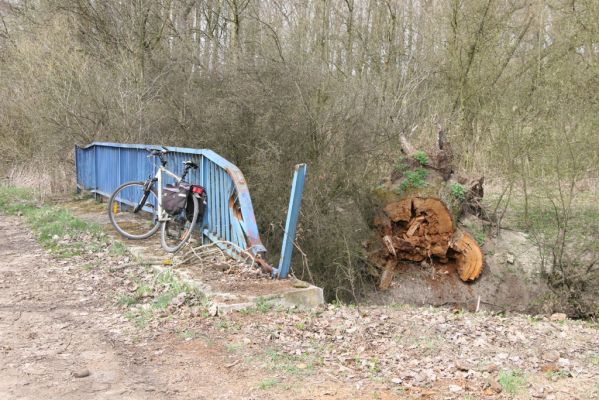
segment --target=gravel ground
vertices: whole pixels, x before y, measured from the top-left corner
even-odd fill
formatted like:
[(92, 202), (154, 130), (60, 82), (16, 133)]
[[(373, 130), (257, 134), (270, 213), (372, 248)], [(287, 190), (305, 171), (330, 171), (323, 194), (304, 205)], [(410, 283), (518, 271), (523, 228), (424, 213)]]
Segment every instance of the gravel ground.
[[(111, 255), (99, 246), (83, 255), (60, 259), (41, 248), (19, 217), (0, 216), (0, 399), (314, 399), (401, 399), (418, 398), (441, 399), (531, 398), (548, 399), (599, 399), (599, 330), (595, 324), (564, 319), (561, 315), (532, 317), (512, 314), (505, 316), (445, 309), (396, 306), (368, 308), (330, 305), (314, 310), (282, 309), (264, 302), (253, 309), (211, 317), (209, 301), (144, 266), (135, 264), (128, 255)], [(90, 237), (59, 238), (59, 240), (94, 241)]]

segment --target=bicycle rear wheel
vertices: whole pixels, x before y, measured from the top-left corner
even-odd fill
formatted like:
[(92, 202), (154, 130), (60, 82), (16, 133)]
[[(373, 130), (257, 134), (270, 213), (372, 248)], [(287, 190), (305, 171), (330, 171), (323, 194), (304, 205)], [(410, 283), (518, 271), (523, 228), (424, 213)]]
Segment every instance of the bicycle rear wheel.
[(193, 212), (191, 221), (189, 221), (184, 210), (179, 214), (175, 216), (170, 216), (167, 220), (162, 223), (161, 234), (161, 245), (165, 251), (173, 253), (181, 249), (186, 242), (192, 237), (193, 230), (196, 225), (199, 212), (199, 204), (197, 199), (194, 195), (190, 197), (193, 202)]
[(108, 203), (108, 214), (110, 221), (115, 229), (122, 235), (133, 240), (145, 239), (156, 233), (159, 228), (159, 224), (157, 212), (158, 202), (156, 193), (153, 188), (148, 191), (145, 190), (145, 182), (127, 182), (116, 189), (111, 196)]

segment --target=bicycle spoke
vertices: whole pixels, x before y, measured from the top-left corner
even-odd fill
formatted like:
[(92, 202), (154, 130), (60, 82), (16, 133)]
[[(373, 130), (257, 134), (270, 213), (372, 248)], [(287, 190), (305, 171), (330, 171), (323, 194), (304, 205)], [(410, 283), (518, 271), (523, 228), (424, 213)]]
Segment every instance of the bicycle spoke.
[[(156, 194), (152, 191), (148, 194), (143, 207), (140, 207), (146, 196), (144, 192), (144, 185), (140, 182), (133, 182), (120, 186), (111, 197), (109, 205), (109, 215), (111, 222), (118, 232), (131, 239), (140, 239), (148, 237), (155, 233), (159, 226), (155, 213)], [(139, 207), (139, 212), (134, 211)]]

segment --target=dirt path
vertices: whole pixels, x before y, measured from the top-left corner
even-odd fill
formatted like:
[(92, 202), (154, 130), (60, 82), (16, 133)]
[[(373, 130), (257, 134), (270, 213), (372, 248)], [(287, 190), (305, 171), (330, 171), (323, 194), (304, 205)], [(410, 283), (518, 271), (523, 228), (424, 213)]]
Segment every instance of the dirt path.
[[(596, 325), (578, 321), (560, 321), (516, 315), (505, 317), (482, 313), (472, 314), (442, 309), (397, 306), (360, 308), (330, 305), (313, 311), (278, 309), (265, 304), (248, 311), (210, 318), (207, 305), (195, 306), (169, 298), (165, 307), (155, 307), (160, 300), (160, 291), (151, 298), (141, 296), (131, 305), (119, 300), (139, 291), (142, 286), (156, 279), (149, 268), (131, 263), (127, 255), (108, 255), (105, 250), (92, 251), (61, 260), (42, 249), (20, 218), (0, 215), (0, 399), (418, 399), (599, 399), (599, 331)], [(75, 377), (88, 370), (89, 376)]]
[[(280, 398), (287, 388), (273, 388), (275, 380), (268, 380), (268, 372), (250, 358), (245, 362), (226, 348), (228, 341), (209, 323), (176, 313), (140, 329), (125, 318), (123, 307), (116, 304), (115, 298), (131, 283), (126, 274), (108, 272), (109, 265), (91, 270), (86, 269), (94, 255), (63, 260), (54, 258), (38, 245), (34, 237), (18, 217), (0, 216), (0, 399), (239, 399)], [(313, 387), (296, 386), (289, 398), (318, 398), (314, 390), (330, 395), (347, 393), (343, 388), (331, 390), (327, 379), (315, 378)], [(89, 376), (75, 377), (85, 372), (89, 370)]]
[[(113, 399), (127, 397), (133, 399), (143, 399), (148, 397), (148, 391), (159, 390), (162, 377), (157, 376), (149, 369), (138, 364), (139, 355), (135, 348), (121, 340), (119, 326), (121, 322), (114, 308), (101, 291), (106, 282), (99, 282), (100, 276), (85, 274), (75, 266), (53, 260), (39, 246), (27, 228), (22, 225), (18, 218), (1, 216), (0, 223), (0, 307), (0, 372), (3, 378), (0, 382), (0, 398), (6, 399), (19, 398), (44, 399), (61, 398), (66, 399), (87, 397)], [(73, 373), (83, 373), (86, 368), (93, 373), (87, 378), (74, 378)]]
[[(52, 259), (36, 242), (27, 228), (15, 217), (0, 216), (0, 382), (0, 399), (73, 399), (90, 398), (107, 399), (240, 398), (244, 395), (236, 391), (237, 384), (227, 389), (220, 377), (221, 357), (203, 349), (201, 343), (184, 353), (173, 348), (173, 339), (168, 335), (149, 341), (143, 337), (147, 332), (136, 333), (114, 303), (114, 293), (124, 281), (117, 276), (111, 276), (100, 270), (86, 271), (74, 260), (64, 261)], [(91, 374), (87, 377), (78, 378), (73, 375), (86, 370)], [(188, 380), (190, 368), (193, 372), (193, 381)]]

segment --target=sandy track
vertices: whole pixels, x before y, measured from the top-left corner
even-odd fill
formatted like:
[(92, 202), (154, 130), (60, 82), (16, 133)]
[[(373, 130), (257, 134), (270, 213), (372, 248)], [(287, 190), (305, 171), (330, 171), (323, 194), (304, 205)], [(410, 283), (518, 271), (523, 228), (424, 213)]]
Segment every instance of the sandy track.
[[(100, 270), (86, 271), (74, 260), (57, 260), (48, 255), (36, 242), (29, 230), (15, 217), (0, 216), (0, 399), (107, 399), (242, 398), (242, 394), (220, 389), (218, 394), (209, 394), (215, 383), (214, 369), (218, 368), (219, 356), (206, 358), (206, 351), (194, 359), (173, 348), (171, 338), (168, 334), (147, 342), (144, 337), (153, 333), (136, 333), (114, 301), (118, 286), (123, 284), (123, 279)], [(182, 373), (188, 368), (193, 368), (194, 376), (192, 381), (183, 378)], [(90, 376), (79, 378), (73, 375), (87, 369)], [(208, 361), (211, 368), (205, 368)]]

